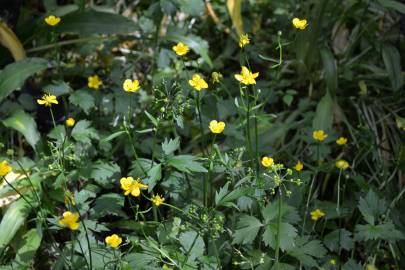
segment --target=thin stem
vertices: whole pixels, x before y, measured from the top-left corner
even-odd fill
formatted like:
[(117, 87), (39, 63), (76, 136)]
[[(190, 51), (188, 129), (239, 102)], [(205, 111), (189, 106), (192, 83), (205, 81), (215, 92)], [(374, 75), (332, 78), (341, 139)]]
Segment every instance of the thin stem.
[(146, 171), (143, 167), (139, 162), (139, 158), (134, 144), (133, 138), (128, 129), (125, 123), (124, 124), (124, 128), (129, 138), (131, 144), (135, 159), (136, 159), (135, 161), (138, 166), (144, 175), (145, 176), (147, 176), (147, 172)]
[(283, 204), (282, 192), (280, 188), (279, 191), (279, 202), (278, 209), (277, 234), (276, 245), (275, 252), (276, 270), (279, 270), (280, 268), (279, 260), (280, 246), (280, 230), (282, 218), (282, 202)]
[(52, 120), (54, 127), (55, 128), (56, 128), (56, 124), (53, 112), (51, 107), (49, 108), (50, 110), (50, 112)]

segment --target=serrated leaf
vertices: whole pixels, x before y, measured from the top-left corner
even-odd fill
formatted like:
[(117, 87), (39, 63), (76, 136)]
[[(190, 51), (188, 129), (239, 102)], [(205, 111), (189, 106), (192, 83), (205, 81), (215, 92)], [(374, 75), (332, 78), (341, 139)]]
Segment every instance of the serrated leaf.
[(110, 194), (105, 194), (98, 197), (95, 201), (91, 211), (92, 211), (92, 215), (94, 218), (103, 217), (106, 215), (112, 215), (125, 216), (125, 213), (121, 210), (124, 206), (125, 197), (121, 194), (117, 194), (109, 193)]
[(0, 102), (15, 90), (21, 87), (24, 83), (26, 79), (34, 74), (47, 68), (48, 61), (44, 59), (40, 58), (27, 58), (8, 65), (0, 72)]
[(94, 128), (91, 127), (91, 122), (86, 120), (81, 120), (75, 125), (72, 131), (72, 137), (77, 141), (85, 143), (91, 143), (91, 139), (99, 139), (99, 136)]
[(230, 207), (232, 206), (237, 208), (237, 206), (232, 202), (247, 194), (250, 190), (250, 188), (238, 188), (229, 192), (228, 190), (229, 186), (229, 182), (227, 182), (224, 186), (220, 188), (220, 190), (216, 192), (215, 197), (215, 202), (217, 206), (225, 206)]
[(202, 15), (205, 9), (205, 5), (203, 0), (178, 0), (179, 2), (181, 11), (188, 14), (192, 16), (195, 16)]
[[(300, 220), (300, 216), (299, 216), (297, 211), (296, 208), (285, 203), (284, 204), (283, 202), (281, 211), (282, 219), (282, 220), (286, 222), (295, 224), (296, 223)], [(266, 223), (270, 223), (270, 222), (275, 220), (278, 215), (278, 208), (279, 200), (270, 203), (264, 208), (263, 208), (261, 212), (263, 217), (264, 218)]]
[(149, 185), (148, 186), (148, 191), (151, 192), (155, 186), (158, 181), (162, 178), (161, 165), (162, 164), (156, 164), (158, 165), (154, 165), (147, 173), (148, 177), (145, 180), (145, 184)]
[(179, 150), (180, 145), (180, 141), (179, 137), (174, 138), (176, 139), (171, 139), (168, 141), (166, 137), (165, 140), (162, 144), (162, 149), (165, 154), (166, 155), (170, 155), (174, 153), (178, 148)]
[(404, 235), (399, 231), (395, 229), (395, 228), (394, 224), (390, 223), (383, 223), (385, 224), (374, 225), (368, 224), (364, 225), (358, 224), (360, 225), (356, 225), (356, 232), (355, 239), (358, 240), (364, 241), (371, 240), (383, 239), (384, 240), (390, 240), (392, 241), (405, 239)]
[(234, 234), (232, 243), (235, 244), (249, 244), (253, 242), (257, 235), (261, 227), (263, 226), (261, 222), (256, 218), (252, 216), (242, 215), (237, 223), (237, 229)]
[(313, 267), (318, 266), (316, 259), (322, 258), (326, 255), (327, 251), (322, 245), (321, 241), (317, 240), (308, 241), (308, 237), (301, 237), (296, 240), (294, 248), (288, 251), (288, 254), (298, 259), (302, 264), (306, 266)]
[(94, 99), (92, 95), (85, 90), (76, 90), (78, 91), (74, 91), (73, 94), (70, 95), (69, 100), (71, 103), (83, 109), (83, 111), (87, 114), (89, 113), (90, 109), (94, 107), (95, 105)]
[(21, 110), (18, 110), (10, 117), (4, 120), (3, 119), (3, 123), (6, 127), (14, 129), (20, 132), (25, 138), (30, 145), (34, 148), (35, 148), (36, 143), (40, 140), (40, 135), (37, 129), (37, 127), (36, 123), (32, 117), (28, 114)]
[(386, 211), (387, 205), (385, 200), (383, 199), (379, 199), (377, 195), (374, 191), (371, 190), (370, 189), (365, 198), (361, 197), (359, 203), (358, 207), (364, 218), (369, 224), (373, 225), (375, 224), (375, 220)]
[(354, 242), (352, 238), (352, 233), (344, 229), (338, 229), (331, 232), (324, 237), (324, 243), (327, 248), (332, 251), (337, 251), (341, 248), (346, 250), (349, 251), (354, 247)]
[(205, 245), (203, 240), (201, 236), (196, 233), (198, 232), (192, 231), (188, 231), (184, 233), (182, 233), (179, 237), (179, 241), (184, 250), (185, 253), (189, 254), (188, 258), (188, 262), (193, 261), (197, 258), (203, 255), (205, 250)]
[(114, 163), (110, 163), (99, 161), (94, 165), (93, 165), (91, 174), (91, 178), (95, 179), (95, 181), (99, 184), (103, 186), (111, 186), (113, 182), (111, 179), (114, 174), (119, 174), (121, 170), (120, 171), (120, 167), (116, 164)]
[(43, 87), (43, 92), (47, 93), (52, 95), (59, 96), (70, 93), (72, 90), (71, 88), (66, 82), (62, 81), (55, 81), (50, 84)]
[(274, 250), (276, 246), (277, 236), (278, 233), (280, 234), (280, 241), (279, 246), (282, 251), (291, 249), (294, 245), (294, 240), (297, 235), (297, 231), (295, 227), (288, 223), (282, 222), (280, 227), (279, 233), (278, 231), (278, 224), (276, 223), (272, 223), (268, 224), (262, 238), (266, 246), (271, 246)]
[(195, 172), (208, 172), (198, 161), (197, 163), (198, 158), (194, 156), (190, 155), (180, 155), (171, 157), (167, 160), (167, 165), (174, 167), (180, 171), (188, 173)]

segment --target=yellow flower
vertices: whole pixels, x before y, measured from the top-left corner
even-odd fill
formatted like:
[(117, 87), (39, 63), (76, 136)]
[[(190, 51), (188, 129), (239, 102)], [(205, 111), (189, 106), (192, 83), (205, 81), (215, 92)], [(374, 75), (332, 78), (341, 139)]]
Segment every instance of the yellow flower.
[(172, 47), (173, 51), (175, 51), (176, 54), (180, 56), (186, 55), (189, 51), (189, 47), (183, 43), (181, 42), (178, 43), (178, 44)]
[(122, 242), (122, 238), (117, 235), (118, 234), (114, 234), (110, 236), (107, 236), (105, 239), (106, 244), (110, 246), (115, 249), (119, 247), (119, 246)]
[(75, 125), (75, 119), (71, 117), (70, 116), (67, 120), (66, 118), (65, 124), (66, 122), (66, 126), (71, 127)]
[(164, 264), (162, 268), (162, 269), (167, 270), (172, 270), (174, 269), (168, 266), (169, 265)]
[(135, 180), (131, 177), (126, 177), (128, 178), (121, 178), (120, 182), (122, 190), (124, 190), (124, 195), (126, 196), (130, 194), (135, 197), (138, 197), (140, 194), (140, 190), (142, 189), (146, 189), (149, 187), (139, 182), (140, 181), (139, 177), (137, 180)]
[(135, 80), (131, 81), (130, 79), (126, 79), (123, 84), (123, 87), (124, 91), (129, 92), (137, 92), (140, 88), (140, 84), (138, 80)]
[(217, 72), (212, 72), (211, 77), (212, 82), (215, 83), (220, 83), (220, 81), (223, 77), (223, 75), (221, 73)]
[(366, 269), (367, 270), (378, 270), (378, 269), (375, 265), (371, 264), (367, 264)]
[(249, 40), (248, 34), (242, 34), (239, 39), (239, 46), (242, 48), (246, 46), (246, 45), (250, 43), (250, 38)]
[(315, 140), (321, 141), (321, 142), (325, 140), (328, 136), (323, 130), (315, 130), (312, 135)]
[(329, 261), (331, 265), (336, 265), (336, 260), (334, 259), (332, 259)]
[(310, 213), (311, 217), (312, 220), (316, 221), (321, 218), (325, 216), (325, 214), (326, 213), (322, 212), (319, 208), (315, 210)]
[(299, 172), (303, 169), (304, 165), (303, 167), (303, 162), (302, 164), (299, 160), (296, 165), (294, 167), (295, 170)]
[(80, 216), (79, 215), (78, 213), (73, 213), (69, 211), (67, 211), (63, 213), (63, 218), (59, 220), (59, 225), (66, 227), (67, 227), (71, 230), (77, 230), (79, 229), (79, 225), (78, 221)]
[(12, 171), (12, 167), (10, 166), (6, 160), (5, 160), (1, 162), (0, 163), (0, 176), (3, 177), (7, 175), (8, 173)]
[(347, 142), (347, 138), (343, 137), (339, 137), (336, 141), (337, 144), (340, 145), (345, 145)]
[(235, 79), (242, 83), (246, 85), (256, 84), (255, 78), (257, 78), (259, 74), (258, 72), (256, 73), (252, 73), (247, 67), (243, 66), (242, 66), (240, 74), (235, 74)]
[(294, 27), (298, 29), (303, 30), (308, 26), (308, 24), (307, 20), (304, 19), (300, 20), (299, 18), (294, 18), (292, 21), (292, 25), (293, 23)]
[(51, 104), (58, 104), (58, 102), (56, 96), (52, 95), (51, 95), (46, 94), (42, 96), (42, 99), (37, 99), (37, 102), (38, 104), (50, 107), (53, 105)]
[(221, 121), (218, 122), (217, 120), (212, 120), (209, 125), (209, 129), (210, 129), (212, 133), (217, 134), (219, 134), (223, 132), (225, 127), (225, 123)]
[(88, 78), (88, 87), (94, 89), (99, 89), (99, 87), (103, 84), (101, 80), (98, 75), (94, 75), (89, 77)]
[(158, 195), (154, 195), (151, 200), (154, 205), (158, 206), (162, 204), (165, 200), (164, 198), (157, 194)]
[(61, 18), (53, 15), (51, 15), (49, 16), (44, 19), (47, 24), (51, 26), (56, 26), (61, 20)]
[(349, 167), (349, 163), (346, 161), (342, 159), (341, 159), (337, 161), (336, 161), (335, 165), (338, 169), (345, 170)]
[(206, 82), (202, 77), (197, 74), (194, 74), (191, 80), (189, 80), (189, 84), (198, 91), (208, 88), (208, 84)]
[(273, 166), (274, 162), (273, 158), (265, 156), (265, 157), (262, 158), (261, 162), (264, 167), (269, 167)]

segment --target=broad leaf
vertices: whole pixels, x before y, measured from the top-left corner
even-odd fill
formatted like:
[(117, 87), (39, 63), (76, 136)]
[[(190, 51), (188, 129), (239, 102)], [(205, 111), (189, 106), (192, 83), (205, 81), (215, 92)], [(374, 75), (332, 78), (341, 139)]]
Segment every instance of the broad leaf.
[(234, 234), (232, 243), (235, 244), (249, 244), (253, 242), (256, 237), (258, 233), (260, 228), (262, 227), (262, 223), (256, 218), (252, 216), (243, 215), (239, 220), (237, 223), (237, 229)]
[(6, 127), (14, 129), (20, 132), (25, 138), (30, 145), (34, 148), (40, 138), (40, 135), (37, 129), (37, 127), (36, 123), (32, 117), (28, 114), (23, 111), (20, 110), (15, 112), (12, 116), (4, 120), (3, 119), (3, 123)]
[(263, 235), (263, 240), (267, 247), (268, 246), (269, 246), (274, 249), (276, 248), (277, 236), (279, 232), (280, 241), (279, 244), (280, 249), (284, 250), (288, 250), (292, 248), (294, 245), (294, 240), (297, 235), (297, 231), (295, 227), (288, 223), (286, 223), (282, 222), (279, 231), (278, 228), (278, 224), (276, 223), (270, 223), (270, 224), (266, 226), (266, 229)]
[(180, 171), (188, 173), (193, 172), (208, 172), (198, 161), (197, 163), (198, 158), (194, 156), (190, 155), (177, 155), (179, 156), (174, 156), (169, 158), (167, 162), (170, 166), (174, 167)]

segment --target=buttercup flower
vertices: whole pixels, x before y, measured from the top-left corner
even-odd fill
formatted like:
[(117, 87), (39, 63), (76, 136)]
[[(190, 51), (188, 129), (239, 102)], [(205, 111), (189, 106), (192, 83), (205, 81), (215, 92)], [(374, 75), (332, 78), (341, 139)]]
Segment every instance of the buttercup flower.
[(175, 51), (176, 54), (180, 56), (186, 55), (189, 51), (189, 47), (183, 43), (181, 42), (178, 43), (178, 44), (172, 47), (173, 51)]
[(67, 227), (71, 230), (77, 230), (79, 229), (79, 225), (78, 221), (80, 216), (79, 215), (78, 213), (73, 213), (69, 211), (67, 211), (63, 213), (63, 218), (59, 220), (59, 225), (66, 227)]
[(299, 18), (294, 18), (292, 21), (292, 25), (293, 23), (294, 27), (298, 29), (303, 30), (308, 26), (308, 24), (307, 20), (304, 19), (300, 20)]
[(126, 196), (130, 194), (135, 197), (138, 197), (140, 194), (140, 190), (142, 189), (146, 189), (149, 187), (148, 186), (141, 183), (140, 184), (140, 179), (135, 180), (131, 177), (126, 177), (128, 178), (121, 178), (120, 182), (122, 190), (124, 190), (124, 195)]
[(335, 165), (338, 169), (342, 170), (346, 170), (349, 166), (349, 163), (346, 161), (342, 159), (341, 159), (337, 161), (336, 161)]
[(223, 77), (223, 75), (221, 73), (217, 72), (212, 72), (211, 77), (212, 82), (215, 83), (220, 83), (220, 81)]
[(321, 142), (325, 140), (328, 136), (323, 130), (315, 130), (312, 135), (315, 140), (321, 141)]
[(189, 79), (189, 85), (196, 89), (198, 91), (208, 88), (208, 84), (206, 82), (200, 75), (196, 74), (195, 73), (190, 81)]
[(217, 120), (212, 120), (209, 125), (209, 129), (210, 129), (212, 133), (218, 134), (222, 133), (225, 127), (225, 123), (221, 121), (218, 122)]
[(347, 142), (347, 138), (343, 137), (339, 137), (336, 141), (337, 144), (340, 145), (345, 145)]
[(250, 43), (250, 38), (249, 40), (248, 34), (242, 34), (239, 39), (239, 46), (242, 48), (246, 46), (246, 45)]
[(51, 15), (47, 17), (43, 20), (49, 25), (52, 26), (56, 26), (61, 20), (61, 18), (53, 15)]
[(51, 107), (53, 103), (54, 104), (58, 104), (58, 102), (56, 96), (52, 95), (51, 95), (46, 94), (42, 96), (42, 99), (37, 99), (37, 103), (41, 105), (48, 106), (46, 107)]
[(164, 198), (157, 194), (158, 195), (154, 195), (151, 200), (154, 205), (158, 206), (162, 204), (165, 200)]
[(270, 157), (266, 156), (262, 158), (261, 163), (264, 167), (270, 167), (274, 165), (274, 159)]
[(304, 165), (303, 167), (303, 162), (302, 164), (299, 160), (296, 165), (294, 167), (295, 170), (299, 172), (303, 169)]
[(234, 75), (236, 80), (237, 80), (243, 84), (247, 85), (256, 84), (255, 78), (257, 78), (259, 74), (257, 71), (257, 73), (253, 73), (247, 68), (248, 67), (242, 66), (240, 74), (236, 74)]
[(66, 119), (65, 124), (66, 122), (66, 126), (71, 127), (75, 125), (75, 119), (72, 118), (72, 117), (68, 117), (70, 118)]
[(135, 80), (131, 81), (130, 79), (126, 79), (123, 84), (123, 87), (124, 91), (129, 92), (137, 92), (140, 88), (140, 84), (138, 80)]
[(119, 247), (119, 246), (122, 242), (122, 238), (117, 235), (118, 234), (114, 234), (110, 236), (107, 236), (105, 239), (106, 244), (110, 246), (115, 249)]
[(316, 221), (321, 218), (325, 216), (325, 213), (323, 212), (318, 208), (319, 209), (316, 209), (310, 213), (311, 217), (312, 220)]
[(5, 160), (1, 162), (0, 163), (0, 177), (6, 176), (8, 173), (12, 171), (12, 167), (10, 166), (6, 160)]
[(88, 78), (88, 87), (94, 89), (99, 89), (99, 87), (103, 84), (101, 80), (98, 75), (94, 75), (89, 77)]

